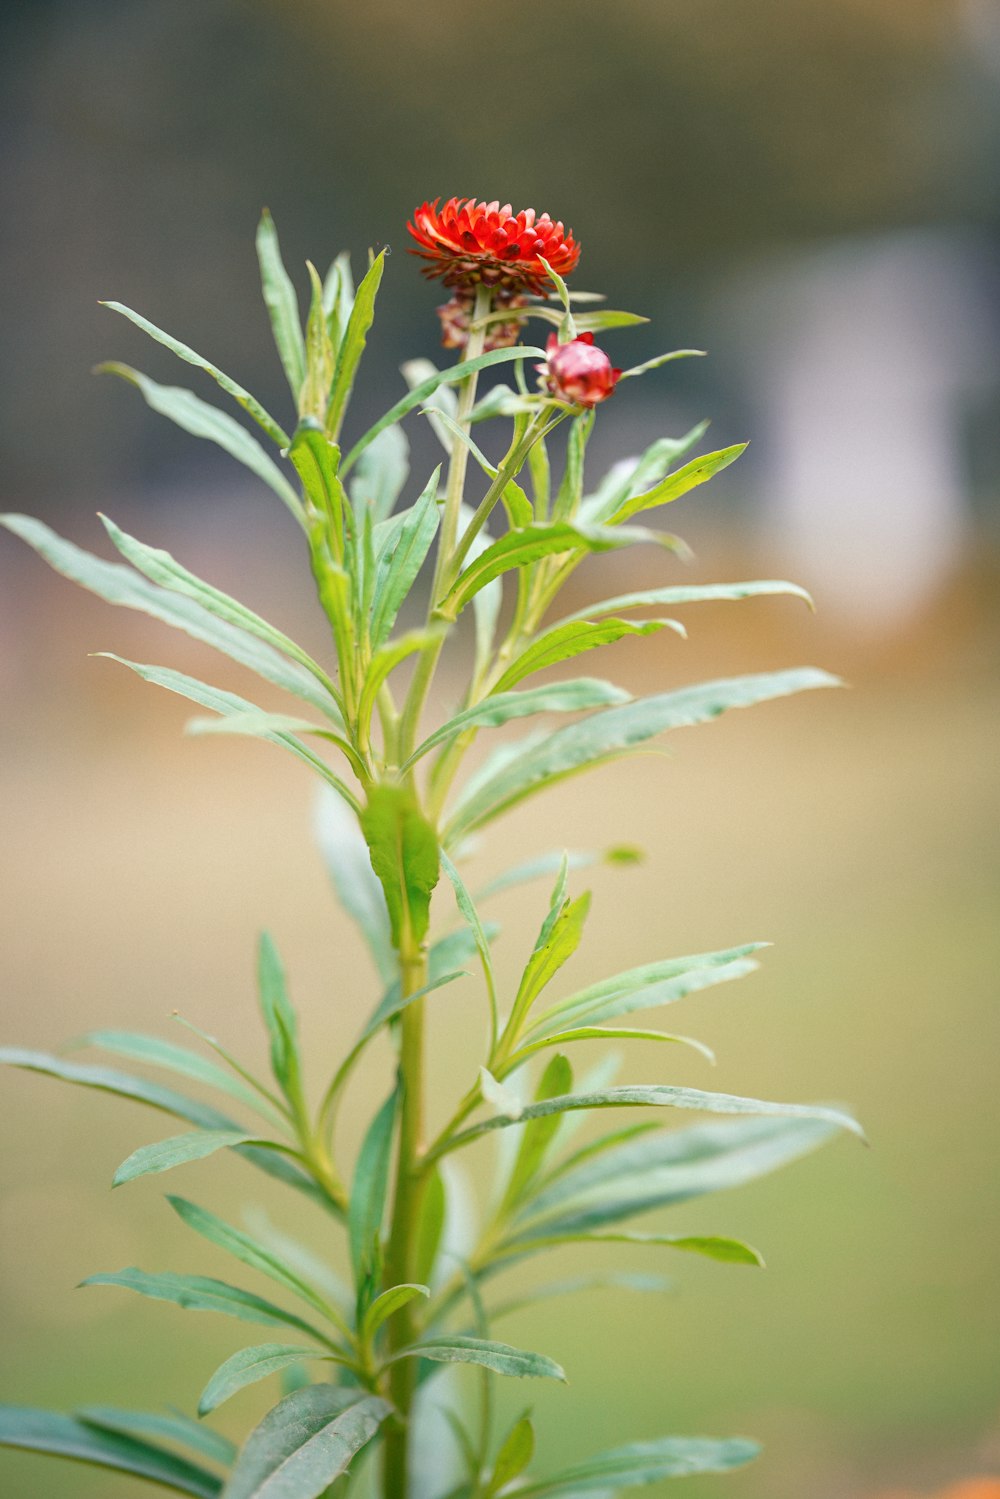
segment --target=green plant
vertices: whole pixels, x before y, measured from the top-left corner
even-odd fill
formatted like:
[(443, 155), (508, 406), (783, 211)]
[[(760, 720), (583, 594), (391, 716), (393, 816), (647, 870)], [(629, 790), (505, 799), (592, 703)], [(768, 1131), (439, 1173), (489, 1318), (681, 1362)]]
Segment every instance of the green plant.
[[(410, 229), (427, 264), (454, 293), (441, 314), (446, 343), (463, 351), (451, 369), (408, 366), (411, 389), (344, 453), (339, 442), (386, 260), (374, 255), (356, 292), (343, 255), (322, 281), (313, 267), (305, 329), (268, 214), (257, 232), (264, 296), (298, 416), (290, 434), (238, 383), (133, 311), (108, 304), (182, 359), (209, 374), (278, 448), (277, 460), (239, 421), (187, 390), (164, 386), (120, 363), (102, 367), (134, 384), (152, 408), (225, 449), (277, 493), (301, 531), (336, 664), (328, 668), (251, 610), (104, 519), (121, 564), (90, 556), (24, 515), (3, 522), (72, 581), (187, 632), (297, 699), (294, 712), (274, 713), (173, 670), (126, 662), (139, 675), (208, 709), (189, 729), (251, 735), (290, 751), (323, 781), (322, 843), (338, 893), (369, 947), (385, 990), (317, 1105), (305, 1096), (298, 1020), (274, 943), (260, 939), (259, 996), (274, 1077), (264, 1082), (212, 1038), (196, 1032), (214, 1057), (152, 1036), (100, 1030), (88, 1044), (222, 1092), (224, 1109), (118, 1069), (9, 1048), (3, 1061), (134, 1099), (186, 1121), (191, 1130), (135, 1151), (116, 1172), (116, 1185), (227, 1149), (306, 1196), (344, 1231), (354, 1286), (340, 1296), (283, 1242), (276, 1247), (180, 1196), (168, 1201), (188, 1226), (282, 1288), (280, 1304), (216, 1279), (130, 1269), (89, 1279), (190, 1308), (210, 1308), (275, 1330), (284, 1340), (241, 1348), (208, 1380), (197, 1410), (203, 1417), (251, 1383), (280, 1374), (286, 1392), (238, 1450), (208, 1427), (183, 1417), (87, 1407), (71, 1416), (7, 1406), (0, 1413), (0, 1441), (121, 1469), (183, 1493), (239, 1499), (311, 1499), (357, 1487), (398, 1499), (414, 1494), (408, 1451), (416, 1401), (442, 1363), (476, 1364), (483, 1382), (477, 1422), (449, 1410), (461, 1471), (452, 1499), (551, 1499), (738, 1467), (756, 1453), (749, 1441), (663, 1438), (584, 1458), (562, 1474), (528, 1477), (535, 1444), (530, 1416), (495, 1431), (493, 1376), (564, 1377), (552, 1359), (496, 1340), (494, 1287), (508, 1267), (567, 1242), (653, 1243), (740, 1264), (759, 1264), (758, 1252), (735, 1238), (637, 1234), (623, 1225), (645, 1211), (747, 1181), (800, 1155), (855, 1121), (831, 1108), (772, 1103), (662, 1084), (613, 1086), (604, 1078), (575, 1085), (569, 1056), (583, 1041), (617, 1039), (700, 1044), (626, 1019), (752, 970), (754, 945), (643, 964), (552, 1001), (548, 988), (581, 943), (589, 896), (571, 893), (566, 855), (536, 856), (473, 896), (461, 871), (472, 837), (509, 809), (568, 777), (632, 753), (665, 731), (834, 680), (811, 667), (714, 681), (637, 699), (603, 678), (548, 676), (549, 669), (625, 637), (683, 629), (673, 618), (635, 611), (802, 590), (783, 582), (648, 587), (550, 619), (560, 589), (590, 554), (643, 544), (677, 553), (679, 541), (635, 519), (691, 491), (740, 455), (740, 446), (683, 461), (704, 430), (658, 442), (587, 490), (583, 468), (596, 408), (623, 384), (691, 350), (618, 372), (592, 341), (593, 331), (641, 321), (565, 287), (580, 252), (560, 223), (457, 199), (420, 208)], [(425, 1116), (424, 1006), (478, 962), (486, 1020), (482, 1057), (434, 1130)], [(515, 1132), (475, 1247), (462, 1257), (448, 1249), (448, 1160), (489, 1133)], [(499, 992), (483, 908), (500, 888), (548, 874), (555, 882), (514, 994)], [(389, 1029), (398, 1059), (348, 1171), (336, 1126), (345, 1088), (375, 1035)], [(428, 729), (423, 708), (441, 655), (467, 614), (472, 620), (473, 662), (460, 706), (449, 721)], [(403, 418), (422, 411), (447, 453), (409, 506), (395, 509), (408, 475)], [(467, 755), (480, 735), (517, 720), (560, 713), (573, 721), (502, 744), (462, 780)], [(640, 1107), (643, 1116), (569, 1147), (568, 1115)], [(438, 540), (424, 624), (398, 632), (397, 620)], [(493, 465), (471, 434), (482, 424), (509, 423), (507, 454)], [(736, 1117), (674, 1130), (660, 1125), (662, 1108)], [(516, 379), (476, 400), (479, 371), (504, 363)], [(569, 430), (559, 483), (551, 473), (547, 437), (564, 422)], [(530, 318), (555, 326), (546, 349), (516, 342)], [(468, 502), (470, 464), (483, 473), (478, 501)], [(540, 361), (537, 390), (526, 379), (525, 361)]]

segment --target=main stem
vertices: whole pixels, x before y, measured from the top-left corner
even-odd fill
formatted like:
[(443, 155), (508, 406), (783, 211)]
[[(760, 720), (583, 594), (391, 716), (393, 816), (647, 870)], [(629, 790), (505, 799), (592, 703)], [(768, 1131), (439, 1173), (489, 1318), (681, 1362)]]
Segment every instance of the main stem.
[[(386, 1269), (386, 1286), (412, 1282), (412, 1257), (421, 1189), (419, 1168), (423, 1149), (424, 1117), (423, 1105), (424, 1029), (423, 999), (412, 1002), (402, 1013), (399, 1070), (401, 1096), (397, 1169)], [(389, 1395), (396, 1412), (387, 1427), (384, 1450), (384, 1499), (407, 1499), (409, 1488), (409, 1426), (418, 1363), (417, 1359), (402, 1359), (389, 1367)], [(405, 938), (398, 957), (403, 997), (417, 992), (428, 980), (425, 954)], [(414, 1341), (417, 1334), (412, 1302), (399, 1310), (387, 1323), (389, 1351), (394, 1354)]]

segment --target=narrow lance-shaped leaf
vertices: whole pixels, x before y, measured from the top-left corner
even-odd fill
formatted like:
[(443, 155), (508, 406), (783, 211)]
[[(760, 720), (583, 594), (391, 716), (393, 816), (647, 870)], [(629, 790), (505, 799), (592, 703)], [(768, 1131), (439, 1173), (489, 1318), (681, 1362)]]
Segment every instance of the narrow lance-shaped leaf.
[(300, 525), (304, 525), (301, 502), (295, 490), (282, 471), (256, 439), (228, 414), (219, 410), (185, 388), (162, 385), (127, 365), (115, 361), (97, 366), (97, 372), (117, 375), (138, 388), (150, 408), (166, 417), (191, 435), (211, 441), (235, 458), (264, 482), (282, 501)]
[(99, 1467), (131, 1474), (199, 1499), (212, 1499), (221, 1492), (221, 1478), (176, 1454), (133, 1437), (97, 1428), (73, 1417), (34, 1408), (5, 1405), (0, 1407), (0, 1445), (73, 1459)]
[(741, 1240), (727, 1236), (709, 1235), (649, 1235), (625, 1232), (576, 1233), (539, 1233), (512, 1237), (501, 1242), (496, 1251), (498, 1259), (507, 1260), (554, 1247), (575, 1244), (622, 1244), (664, 1247), (695, 1254), (720, 1262), (746, 1265), (763, 1268), (764, 1260), (758, 1251)]
[[(133, 662), (109, 652), (97, 653), (128, 667), (144, 680), (184, 697), (224, 716), (255, 714), (261, 712), (254, 704), (227, 691), (216, 688), (168, 668), (161, 668)], [(356, 797), (322, 759), (311, 751), (294, 735), (286, 731), (268, 732), (264, 731), (258, 737), (265, 741), (287, 749), (333, 786), (348, 804), (357, 808), (359, 804)]]
[(535, 1442), (533, 1426), (528, 1416), (522, 1416), (512, 1427), (501, 1445), (486, 1492), (488, 1496), (492, 1496), (522, 1473), (530, 1463), (534, 1453)]
[(502, 694), (524, 678), (585, 652), (616, 641), (625, 636), (647, 636), (668, 628), (683, 636), (687, 633), (677, 621), (665, 619), (636, 622), (613, 618), (594, 621), (586, 619), (571, 621), (547, 631), (538, 637), (517, 656), (495, 685), (494, 693)]
[(272, 1070), (276, 1080), (300, 1118), (303, 1110), (301, 1068), (297, 1032), (297, 1017), (288, 995), (284, 968), (272, 938), (266, 932), (261, 934), (258, 946), (257, 977), (259, 1001), (269, 1038)]
[(651, 1210), (678, 1204), (713, 1192), (732, 1189), (774, 1171), (814, 1150), (835, 1135), (838, 1126), (829, 1120), (765, 1117), (717, 1120), (678, 1130), (650, 1129), (607, 1137), (607, 1150), (580, 1154), (568, 1168), (553, 1174), (524, 1209), (522, 1217), (528, 1221), (521, 1235), (589, 1232)]
[(241, 628), (222, 621), (192, 599), (157, 587), (127, 565), (106, 562), (66, 541), (41, 522), (26, 516), (11, 514), (0, 517), (0, 522), (34, 548), (57, 572), (109, 602), (146, 613), (213, 647), (268, 681), (306, 701), (342, 726), (340, 715), (332, 698), (310, 673)]
[(369, 509), (376, 524), (385, 521), (391, 514), (408, 476), (409, 468), (408, 456), (409, 446), (404, 430), (398, 426), (386, 428), (364, 452), (358, 462), (349, 487), (351, 499), (356, 517), (365, 509)]
[[(524, 1128), (518, 1152), (504, 1197), (501, 1211), (507, 1213), (525, 1195), (536, 1177), (554, 1140), (562, 1121), (558, 1114), (527, 1122)], [(536, 1102), (571, 1094), (573, 1082), (572, 1068), (567, 1058), (559, 1052), (550, 1059), (542, 1074), (535, 1095)]]
[(641, 511), (674, 501), (709, 479), (736, 460), (746, 448), (746, 444), (738, 444), (693, 460), (679, 470), (663, 479), (650, 490), (642, 494), (634, 495), (623, 502), (609, 519), (609, 524), (616, 525), (626, 521)]
[(735, 948), (731, 956), (707, 954), (702, 962), (692, 958), (682, 967), (682, 960), (667, 960), (661, 964), (649, 964), (603, 981), (564, 999), (536, 1018), (531, 1038), (581, 1026), (591, 1026), (635, 1012), (672, 1004), (692, 994), (721, 983), (737, 980), (756, 971), (758, 964)]
[(318, 1499), (338, 1476), (345, 1472), (355, 1454), (370, 1441), (392, 1408), (380, 1397), (317, 1383), (294, 1391), (269, 1412), (250, 1435), (237, 1460), (223, 1491), (224, 1499)]
[(421, 1284), (409, 1283), (391, 1287), (378, 1296), (367, 1309), (362, 1322), (361, 1335), (365, 1342), (370, 1343), (383, 1323), (397, 1311), (417, 1297), (429, 1297), (429, 1287)]
[(265, 1325), (290, 1326), (322, 1343), (326, 1341), (322, 1333), (298, 1316), (257, 1295), (213, 1278), (169, 1273), (149, 1273), (133, 1267), (120, 1271), (93, 1275), (81, 1282), (81, 1286), (112, 1286), (131, 1290), (148, 1298), (172, 1303), (184, 1309), (216, 1311), (244, 1321)]
[(552, 1378), (565, 1382), (566, 1375), (559, 1365), (548, 1357), (490, 1340), (456, 1335), (424, 1340), (394, 1355), (388, 1362), (393, 1362), (406, 1357), (419, 1357), (435, 1362), (476, 1364), (498, 1374), (516, 1377), (539, 1377)]
[(387, 640), (402, 604), (410, 592), (430, 549), (439, 521), (437, 494), (440, 471), (439, 465), (433, 472), (423, 491), (401, 525), (394, 546), (380, 558), (376, 574), (371, 615), (371, 638), (373, 646), (379, 646)]
[(359, 928), (383, 983), (390, 984), (398, 971), (392, 946), (390, 923), (383, 889), (372, 867), (369, 853), (355, 816), (346, 809), (343, 800), (331, 789), (323, 787), (317, 797), (314, 833), (324, 864), (340, 903)]
[(289, 385), (293, 399), (297, 402), (305, 376), (305, 350), (297, 296), (282, 259), (275, 225), (268, 210), (264, 209), (257, 229), (256, 246), (260, 269), (263, 296), (268, 311), (275, 342)]
[(311, 418), (322, 423), (333, 379), (335, 352), (331, 341), (323, 299), (323, 288), (314, 264), (306, 261), (312, 289), (311, 302), (307, 320), (306, 337), (305, 377), (298, 399), (299, 419)]
[(736, 601), (747, 598), (774, 595), (787, 595), (799, 598), (813, 608), (813, 601), (807, 591), (795, 584), (781, 580), (758, 580), (725, 584), (674, 586), (630, 593), (599, 601), (563, 618), (553, 630), (562, 628), (574, 621), (582, 621), (632, 608), (681, 605), (689, 602)]
[(531, 358), (545, 358), (545, 351), (535, 347), (520, 346), (512, 349), (498, 349), (431, 374), (391, 408), (361, 437), (347, 455), (342, 466), (342, 473), (346, 474), (364, 451), (380, 433), (426, 402), (441, 385), (458, 383), (474, 372), (500, 363)]
[(445, 841), (449, 844), (513, 806), (540, 786), (551, 784), (587, 767), (614, 759), (667, 730), (709, 721), (729, 709), (746, 706), (810, 689), (838, 685), (837, 679), (815, 668), (801, 668), (781, 672), (740, 677), (699, 684), (599, 712), (557, 731), (528, 748), (515, 748), (509, 760), (489, 778), (482, 776), (469, 783), (447, 827)]
[(81, 1047), (94, 1047), (113, 1052), (155, 1066), (167, 1069), (225, 1092), (248, 1108), (260, 1113), (272, 1123), (281, 1124), (281, 1118), (252, 1087), (248, 1086), (240, 1077), (234, 1077), (211, 1061), (188, 1049), (152, 1036), (117, 1030), (101, 1030), (87, 1033), (75, 1044)]
[(756, 1443), (739, 1439), (717, 1440), (698, 1438), (669, 1437), (649, 1442), (636, 1443), (596, 1455), (544, 1479), (529, 1482), (518, 1490), (519, 1499), (569, 1499), (573, 1496), (594, 1491), (614, 1492), (620, 1487), (641, 1486), (667, 1478), (726, 1472), (751, 1462), (761, 1450)]
[(73, 1412), (74, 1417), (93, 1427), (130, 1436), (156, 1441), (162, 1439), (180, 1444), (225, 1467), (231, 1464), (236, 1454), (236, 1446), (226, 1437), (200, 1422), (178, 1412), (166, 1413), (137, 1411), (101, 1405), (79, 1408)]
[(352, 1185), (348, 1215), (348, 1229), (352, 1261), (360, 1299), (378, 1272), (381, 1253), (380, 1239), (388, 1189), (393, 1134), (397, 1107), (397, 1095), (395, 1089), (379, 1109), (367, 1131), (360, 1150)]
[(338, 437), (353, 386), (357, 369), (374, 317), (374, 307), (385, 264), (384, 249), (373, 261), (367, 273), (358, 287), (348, 322), (337, 351), (336, 365), (326, 417), (326, 427), (334, 439)]
[(142, 1176), (165, 1171), (189, 1162), (202, 1159), (222, 1149), (241, 1144), (267, 1145), (271, 1143), (260, 1136), (233, 1131), (198, 1130), (193, 1133), (181, 1135), (140, 1148), (131, 1154), (115, 1172), (112, 1185), (116, 1187)]
[(499, 1024), (496, 983), (488, 937), (472, 898), (459, 872), (448, 856), (441, 850), (440, 855), (441, 865), (453, 887), (458, 907), (472, 934), (482, 965), (490, 1013), (490, 1050), (496, 1042)]
[(108, 1068), (69, 1062), (61, 1058), (21, 1048), (0, 1048), (0, 1063), (43, 1073), (76, 1084), (132, 1099), (188, 1121), (205, 1130), (225, 1130), (234, 1127), (232, 1121), (215, 1109), (195, 1101), (159, 1084)]
[(496, 692), (447, 721), (422, 742), (402, 768), (406, 769), (438, 745), (453, 739), (469, 729), (500, 726), (515, 719), (545, 712), (577, 712), (631, 701), (631, 694), (613, 684), (596, 678), (578, 678), (553, 683), (520, 692)]
[(584, 498), (579, 509), (581, 517), (592, 522), (606, 522), (626, 500), (663, 478), (675, 462), (692, 448), (704, 434), (708, 427), (708, 422), (700, 422), (680, 438), (661, 438), (653, 442), (640, 457), (622, 460), (613, 465), (594, 493)]
[(821, 1121), (836, 1125), (864, 1138), (860, 1125), (849, 1115), (840, 1110), (821, 1106), (787, 1104), (666, 1085), (625, 1085), (589, 1093), (564, 1096), (528, 1105), (517, 1118), (495, 1116), (447, 1140), (432, 1156), (452, 1150), (485, 1133), (526, 1120), (566, 1112), (628, 1106), (668, 1107), (722, 1114), (749, 1114), (772, 1115)]
[(168, 1195), (167, 1200), (181, 1219), (198, 1234), (220, 1247), (244, 1264), (258, 1271), (292, 1292), (343, 1330), (343, 1320), (338, 1311), (305, 1280), (283, 1263), (279, 1257), (255, 1241), (251, 1236), (227, 1223), (211, 1211), (180, 1197)]
[(190, 598), (221, 619), (248, 632), (304, 667), (335, 696), (335, 691), (326, 673), (301, 647), (246, 606), (199, 578), (181, 565), (165, 550), (148, 546), (123, 531), (105, 515), (101, 520), (114, 545), (136, 569), (157, 585)]
[(100, 304), (121, 314), (184, 361), (208, 373), (267, 433), (282, 448), (288, 448), (290, 438), (257, 400), (247, 390), (193, 350), (123, 304), (113, 301), (106, 301)]
[(268, 1343), (241, 1349), (221, 1365), (206, 1384), (198, 1403), (199, 1416), (208, 1414), (244, 1388), (283, 1370), (309, 1360), (330, 1360), (330, 1350), (300, 1345)]

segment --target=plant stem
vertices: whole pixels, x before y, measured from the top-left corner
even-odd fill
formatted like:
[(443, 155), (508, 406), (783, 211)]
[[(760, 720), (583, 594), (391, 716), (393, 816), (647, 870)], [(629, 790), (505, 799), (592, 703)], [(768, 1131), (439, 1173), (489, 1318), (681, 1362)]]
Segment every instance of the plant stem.
[[(424, 1123), (423, 1114), (424, 1023), (423, 1000), (416, 1000), (402, 1013), (399, 1070), (401, 1098), (396, 1179), (386, 1266), (386, 1286), (410, 1282), (412, 1257), (422, 1188), (420, 1173)], [(409, 1419), (418, 1365), (416, 1359), (402, 1359), (389, 1366), (389, 1394), (397, 1413), (385, 1431), (384, 1499), (407, 1499), (409, 1482)], [(398, 955), (403, 996), (414, 993), (427, 983), (427, 957), (405, 937)], [(417, 1333), (413, 1303), (403, 1306), (387, 1325), (389, 1354), (395, 1353), (413, 1342)]]

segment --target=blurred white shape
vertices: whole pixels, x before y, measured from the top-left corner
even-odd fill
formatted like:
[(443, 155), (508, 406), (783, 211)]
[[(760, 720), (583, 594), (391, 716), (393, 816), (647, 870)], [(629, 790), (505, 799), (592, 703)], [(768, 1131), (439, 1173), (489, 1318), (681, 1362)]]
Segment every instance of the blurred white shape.
[(904, 619), (925, 601), (955, 562), (969, 525), (961, 445), (963, 402), (992, 373), (988, 259), (975, 240), (958, 231), (916, 231), (830, 245), (795, 255), (758, 277), (742, 279), (734, 299), (736, 316), (748, 333), (753, 363), (741, 372), (747, 395), (758, 407), (757, 432), (763, 440), (766, 472), (761, 518), (817, 599), (864, 629)]

